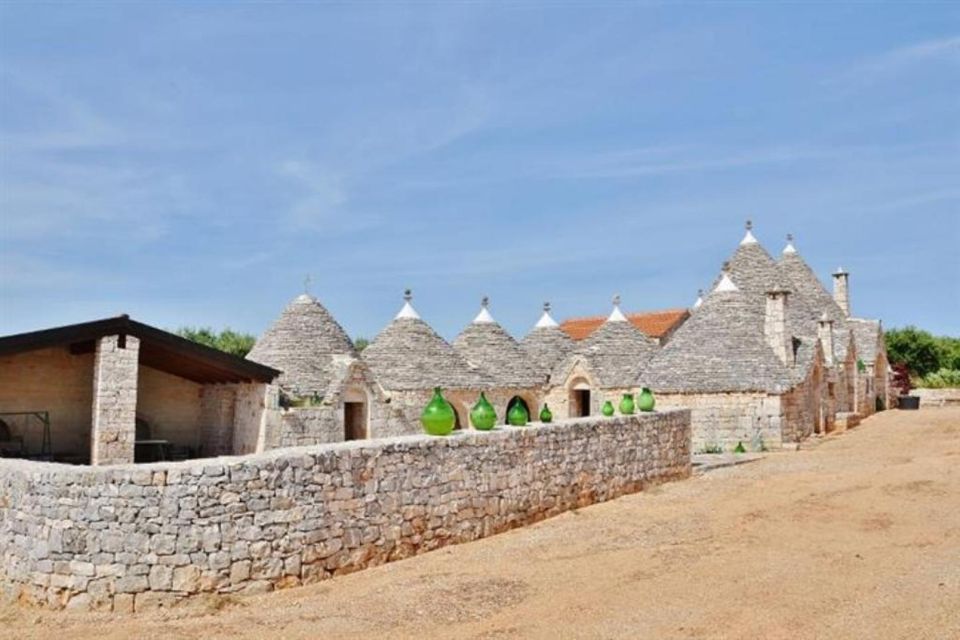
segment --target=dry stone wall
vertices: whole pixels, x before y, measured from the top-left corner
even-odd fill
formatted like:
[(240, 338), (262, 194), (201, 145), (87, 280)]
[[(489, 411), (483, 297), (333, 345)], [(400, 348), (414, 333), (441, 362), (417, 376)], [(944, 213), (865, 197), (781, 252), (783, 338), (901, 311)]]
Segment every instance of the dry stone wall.
[(254, 593), (305, 583), (489, 535), (638, 490), (648, 484), (687, 476), (690, 472), (690, 411), (682, 410), (626, 417), (585, 419), (519, 428), (504, 427), (488, 433), (467, 431), (443, 439), (420, 435), (280, 450), (249, 456), (114, 467), (77, 467), (20, 460), (0, 460), (0, 582), (8, 597), (60, 607), (130, 610), (170, 605), (201, 592)]

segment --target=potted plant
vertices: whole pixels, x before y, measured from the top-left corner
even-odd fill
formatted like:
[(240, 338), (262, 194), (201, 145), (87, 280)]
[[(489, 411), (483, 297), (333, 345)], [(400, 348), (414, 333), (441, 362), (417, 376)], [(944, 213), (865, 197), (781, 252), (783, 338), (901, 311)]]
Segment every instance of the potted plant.
[(909, 370), (906, 364), (901, 362), (893, 365), (893, 386), (899, 391), (898, 408), (906, 410), (914, 410), (919, 409), (920, 400), (919, 396), (910, 395), (910, 391), (913, 389)]

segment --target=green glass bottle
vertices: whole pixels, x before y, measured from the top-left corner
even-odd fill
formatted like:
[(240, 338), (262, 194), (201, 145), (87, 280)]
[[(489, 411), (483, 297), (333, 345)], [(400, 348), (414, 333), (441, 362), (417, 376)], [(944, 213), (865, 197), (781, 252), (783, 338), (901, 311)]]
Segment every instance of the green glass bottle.
[(619, 405), (619, 410), (622, 415), (630, 415), (634, 414), (635, 410), (635, 406), (633, 394), (625, 393)]
[(548, 423), (552, 422), (552, 413), (549, 408), (547, 404), (545, 403), (539, 415), (540, 422), (544, 423)]
[(655, 400), (653, 393), (649, 388), (643, 387), (640, 396), (639, 394), (637, 405), (640, 411), (649, 412), (654, 410)]
[(525, 426), (529, 421), (529, 416), (527, 411), (522, 403), (516, 401), (509, 410), (507, 416), (507, 423), (514, 426)]
[(601, 411), (604, 416), (609, 417), (613, 416), (615, 412), (614, 406), (613, 406), (612, 402), (608, 400), (602, 406)]
[(424, 409), (421, 415), (421, 423), (426, 433), (437, 436), (444, 436), (448, 435), (453, 431), (456, 420), (456, 416), (452, 407), (445, 399), (442, 395), (442, 391), (440, 387), (435, 387), (433, 397)]
[(494, 408), (490, 402), (486, 399), (485, 394), (481, 392), (480, 397), (471, 410), (470, 415), (471, 422), (474, 428), (478, 430), (487, 431), (492, 430), (496, 422), (496, 413)]

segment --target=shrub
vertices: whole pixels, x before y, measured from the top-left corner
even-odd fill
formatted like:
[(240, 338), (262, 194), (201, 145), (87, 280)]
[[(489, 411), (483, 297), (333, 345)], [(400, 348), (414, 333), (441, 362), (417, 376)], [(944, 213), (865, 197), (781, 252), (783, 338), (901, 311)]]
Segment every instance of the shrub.
[(899, 362), (892, 365), (893, 375), (892, 386), (899, 391), (899, 395), (908, 395), (913, 387), (910, 376), (910, 370), (907, 364), (903, 362)]
[(953, 369), (941, 368), (938, 372), (930, 373), (918, 380), (917, 386), (923, 388), (960, 388), (960, 369)]
[(912, 374), (921, 377), (942, 369), (960, 369), (960, 337), (934, 336), (930, 333), (912, 326), (897, 329), (892, 329), (884, 333), (889, 362), (904, 362)]

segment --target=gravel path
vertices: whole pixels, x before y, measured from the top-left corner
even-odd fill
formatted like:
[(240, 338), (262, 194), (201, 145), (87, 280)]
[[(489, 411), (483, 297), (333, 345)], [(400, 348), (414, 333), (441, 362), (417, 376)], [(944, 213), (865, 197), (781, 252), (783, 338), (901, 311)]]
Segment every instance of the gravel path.
[(70, 640), (124, 638), (351, 638), (355, 637), (504, 638), (960, 638), (960, 407), (908, 412), (890, 411), (871, 418), (850, 432), (805, 445), (799, 452), (769, 454), (757, 462), (722, 469), (558, 517), (537, 525), (302, 588), (245, 599), (213, 598), (186, 608), (132, 616), (44, 611), (11, 607), (0, 610), (0, 638), (66, 638)]

